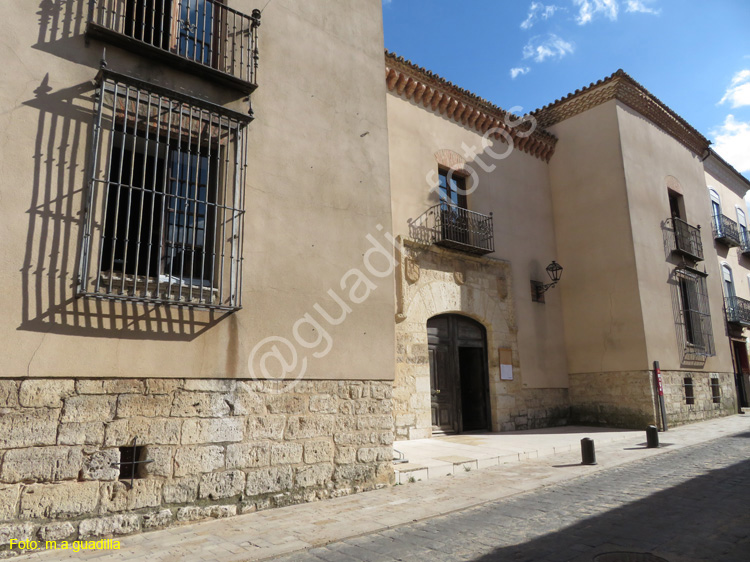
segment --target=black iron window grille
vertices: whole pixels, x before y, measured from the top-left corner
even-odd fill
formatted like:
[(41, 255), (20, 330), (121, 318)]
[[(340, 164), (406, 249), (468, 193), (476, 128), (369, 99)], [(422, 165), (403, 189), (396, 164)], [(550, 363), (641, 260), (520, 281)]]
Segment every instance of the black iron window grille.
[(78, 291), (79, 295), (154, 303), (234, 310), (241, 307), (242, 252), (246, 155), (244, 130), (251, 117), (206, 102), (171, 92), (104, 69), (99, 76), (97, 117), (93, 128), (91, 160), (91, 177), (86, 195)]
[(713, 356), (715, 353), (706, 280), (704, 275), (690, 268), (683, 267), (674, 269), (676, 321), (678, 325), (678, 333), (684, 358)]
[(729, 323), (739, 324), (745, 326), (750, 326), (750, 301), (735, 296), (725, 297), (725, 309), (727, 321)]
[(460, 206), (446, 202), (442, 202), (430, 208), (418, 218), (410, 222), (410, 235), (414, 240), (427, 244), (435, 244), (479, 255), (486, 254), (494, 251), (494, 232), (492, 214), (485, 215), (471, 211)]
[(211, 76), (250, 92), (255, 88), (258, 62), (257, 31), (260, 24), (260, 10), (253, 10), (252, 15), (247, 15), (226, 6), (222, 0), (90, 0), (87, 34), (157, 57), (168, 56), (195, 71), (208, 72)]
[(710, 385), (712, 396), (712, 402), (715, 404), (719, 404), (721, 401), (721, 395), (719, 379), (715, 377), (710, 377)]
[(686, 404), (689, 405), (694, 405), (694, 390), (693, 381), (691, 377), (684, 377), (684, 388)]
[(713, 215), (712, 226), (714, 238), (718, 241), (729, 247), (733, 247), (740, 246), (742, 242), (741, 240), (739, 228), (737, 223), (723, 214)]
[(704, 259), (700, 227), (694, 227), (678, 217), (673, 217), (667, 220), (667, 224), (672, 230), (674, 236), (673, 243), (671, 250), (679, 253), (695, 261), (699, 261)]
[(142, 465), (154, 462), (154, 459), (143, 459), (145, 451), (144, 447), (137, 445), (137, 438), (133, 438), (133, 446), (128, 446), (120, 447), (120, 462), (116, 463), (112, 463), (112, 467), (119, 467), (119, 480), (129, 480), (131, 489), (133, 488), (134, 480), (142, 477), (140, 469)]

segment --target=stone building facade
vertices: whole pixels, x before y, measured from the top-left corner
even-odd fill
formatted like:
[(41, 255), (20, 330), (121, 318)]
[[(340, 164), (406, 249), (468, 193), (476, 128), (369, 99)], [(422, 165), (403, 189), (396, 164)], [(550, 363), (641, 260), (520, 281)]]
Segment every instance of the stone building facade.
[[(465, 411), (490, 410), (475, 429), (498, 431), (578, 423), (638, 428), (662, 424), (655, 365), (659, 364), (668, 426), (737, 412), (738, 381), (747, 376), (746, 344), (740, 333), (748, 319), (738, 317), (748, 281), (743, 249), (729, 260), (743, 274), (733, 309), (725, 306), (726, 287), (716, 261), (727, 254), (725, 231), (744, 220), (743, 212), (720, 233), (705, 226), (717, 222), (708, 195), (707, 182), (723, 186), (724, 199), (739, 204), (750, 183), (709, 149), (708, 140), (622, 70), (524, 117), (516, 117), (427, 70), (387, 52), (386, 70), (394, 230), (404, 238), (404, 257), (397, 278), (397, 354), (394, 402), (396, 439), (422, 438), (447, 431), (461, 431)], [(474, 345), (447, 329), (444, 343), (436, 324), (448, 314), (459, 324), (470, 318), (480, 323), (485, 336), (487, 402), (472, 377), (477, 367), (459, 356)], [(549, 283), (543, 267), (551, 262), (564, 266), (561, 283)], [(440, 421), (446, 402), (452, 403), (453, 417)], [(458, 350), (439, 359), (440, 348)], [(552, 285), (542, 296), (535, 287)], [(717, 166), (722, 168), (723, 183), (717, 179)], [(475, 400), (463, 394), (468, 387)]]
[(2, 227), (10, 242), (0, 249), (0, 311), (0, 557), (12, 556), (10, 539), (69, 540), (105, 537), (374, 489), (392, 483), (394, 298), (391, 282), (369, 272), (368, 266), (382, 267), (371, 251), (380, 225), (391, 225), (387, 130), (382, 81), (383, 43), (380, 2), (371, 1), (344, 6), (326, 1), (276, 0), (265, 7), (250, 0), (134, 1), (72, 0), (68, 2), (10, 2), (0, 24), (5, 38), (0, 49), (8, 78), (0, 92)]
[[(0, 52), (9, 79), (0, 93), (3, 244), (0, 263), (0, 557), (12, 556), (10, 539), (69, 540), (107, 537), (369, 490), (393, 484), (392, 442), (455, 432), (533, 429), (576, 422), (640, 428), (660, 420), (653, 362), (660, 361), (668, 422), (684, 423), (737, 411), (736, 374), (750, 386), (742, 329), (750, 324), (732, 298), (750, 297), (743, 231), (737, 226), (740, 250), (728, 250), (725, 227), (715, 230), (709, 185), (735, 207), (750, 184), (710, 150), (703, 136), (622, 71), (521, 118), (383, 49), (382, 3), (276, 0), (261, 10), (250, 0), (178, 2), (71, 0), (63, 3), (8, 3)], [(735, 271), (736, 294), (722, 281), (724, 261)]]
[[(567, 393), (564, 389), (528, 389), (522, 387), (523, 376), (518, 358), (517, 328), (513, 303), (510, 263), (498, 260), (485, 260), (459, 255), (441, 248), (404, 240), (397, 280), (397, 332), (396, 369), (393, 398), (395, 439), (414, 439), (430, 437), (434, 433), (430, 399), (431, 388), (429, 347), (426, 326), (429, 319), (444, 314), (459, 313), (480, 323), (487, 328), (489, 399), (491, 417), (488, 429), (499, 431), (539, 428), (565, 424), (568, 418)], [(501, 380), (499, 349), (507, 350), (509, 363), (515, 372), (514, 380)]]

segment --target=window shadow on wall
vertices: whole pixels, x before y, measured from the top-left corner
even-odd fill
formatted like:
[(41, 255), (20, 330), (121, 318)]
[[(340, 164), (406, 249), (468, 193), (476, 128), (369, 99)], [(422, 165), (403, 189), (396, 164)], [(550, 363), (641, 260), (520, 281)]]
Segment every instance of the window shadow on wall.
[(85, 47), (84, 35), (89, 9), (89, 0), (41, 0), (37, 14), (39, 18), (39, 30), (37, 41), (32, 47), (38, 50), (81, 64), (94, 64), (101, 56), (101, 52), (95, 52)]
[(219, 312), (76, 297), (78, 266), (80, 255), (80, 235), (83, 218), (83, 198), (89, 175), (87, 168), (91, 150), (91, 131), (95, 117), (94, 113), (96, 89), (92, 81), (55, 91), (48, 73), (34, 92), (35, 97), (22, 103), (37, 110), (36, 131), (33, 153), (34, 167), (28, 211), (28, 229), (21, 275), (22, 283), (22, 322), (17, 329), (93, 337), (111, 337), (139, 339), (192, 340), (227, 316)]

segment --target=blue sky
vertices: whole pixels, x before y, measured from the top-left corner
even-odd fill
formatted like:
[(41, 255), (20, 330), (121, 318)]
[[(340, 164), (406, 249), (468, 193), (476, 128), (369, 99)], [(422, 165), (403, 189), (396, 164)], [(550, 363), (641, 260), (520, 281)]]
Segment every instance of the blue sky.
[(622, 68), (713, 142), (715, 150), (750, 179), (750, 0), (514, 0), (383, 0), (385, 47), (504, 108), (521, 106), (524, 112), (541, 107)]

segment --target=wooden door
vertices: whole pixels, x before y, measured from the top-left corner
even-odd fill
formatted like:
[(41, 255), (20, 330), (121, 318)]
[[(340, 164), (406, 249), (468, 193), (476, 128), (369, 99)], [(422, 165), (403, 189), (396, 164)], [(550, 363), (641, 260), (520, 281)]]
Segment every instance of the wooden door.
[(748, 399), (746, 385), (747, 376), (750, 369), (746, 345), (745, 341), (733, 341), (735, 370), (735, 378), (739, 407), (748, 407)]
[(490, 430), (489, 383), (487, 368), (486, 339), (484, 328), (478, 323), (461, 315), (447, 314), (432, 318), (427, 322), (431, 393), (431, 409), (433, 433), (453, 433), (471, 430)]
[(454, 433), (458, 431), (457, 418), (457, 369), (455, 365), (450, 343), (449, 322), (447, 317), (428, 320), (428, 347), (430, 370), (432, 427), (434, 433)]

